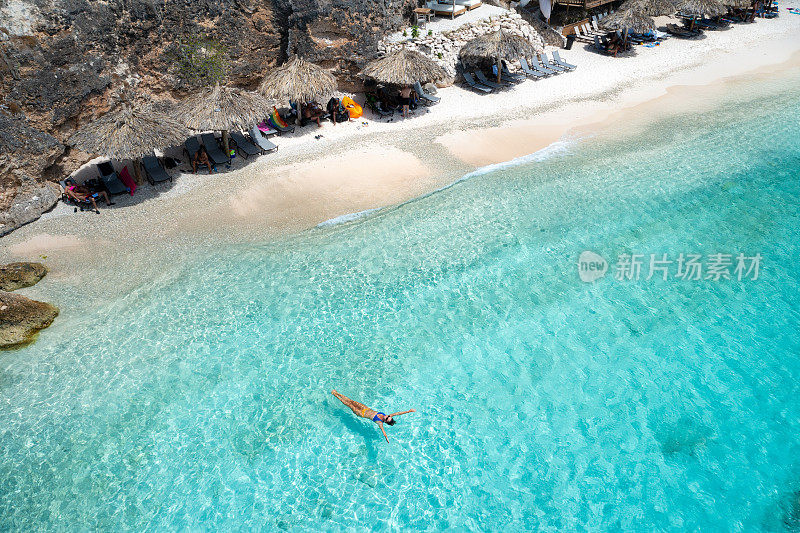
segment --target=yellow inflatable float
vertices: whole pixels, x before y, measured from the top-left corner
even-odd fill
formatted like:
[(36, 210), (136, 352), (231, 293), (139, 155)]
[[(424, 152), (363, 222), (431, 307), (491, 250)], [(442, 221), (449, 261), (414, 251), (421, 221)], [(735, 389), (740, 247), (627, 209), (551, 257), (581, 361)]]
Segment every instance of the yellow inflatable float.
[(342, 104), (347, 110), (351, 119), (356, 119), (361, 117), (363, 113), (362, 107), (355, 103), (351, 97), (347, 96), (344, 96), (341, 101)]

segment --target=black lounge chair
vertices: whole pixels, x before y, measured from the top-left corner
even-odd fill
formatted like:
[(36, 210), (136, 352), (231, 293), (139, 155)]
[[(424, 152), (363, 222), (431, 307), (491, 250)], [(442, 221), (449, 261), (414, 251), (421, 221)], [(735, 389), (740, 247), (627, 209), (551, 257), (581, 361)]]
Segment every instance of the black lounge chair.
[(500, 89), (504, 87), (504, 85), (488, 80), (482, 71), (478, 70), (474, 72), (474, 75), (477, 79), (479, 83), (490, 88), (495, 89)]
[(200, 148), (200, 144), (195, 135), (184, 141), (184, 151), (188, 157), (190, 164), (192, 160), (193, 161), (196, 154)]
[(258, 155), (262, 153), (261, 149), (253, 143), (248, 140), (240, 131), (231, 131), (230, 134), (231, 139), (236, 146), (239, 153), (243, 155), (247, 158), (252, 155)]
[(463, 77), (468, 86), (475, 90), (485, 93), (490, 93), (494, 90), (492, 88), (485, 86), (476, 82), (470, 73), (465, 71), (461, 73)]
[(570, 70), (574, 70), (578, 67), (575, 65), (573, 65), (562, 60), (557, 50), (556, 50), (552, 52), (553, 58), (554, 61), (561, 66)]
[(521, 57), (519, 59), (522, 71), (529, 77), (533, 77), (538, 79), (550, 76), (545, 72), (538, 69), (532, 69), (525, 58)]
[(258, 146), (260, 150), (264, 153), (272, 152), (277, 150), (278, 146), (273, 143), (267, 138), (266, 134), (259, 129), (258, 126), (253, 126), (250, 131), (250, 136), (253, 142)]
[(114, 169), (110, 161), (107, 161), (96, 165), (103, 185), (109, 195), (115, 195), (125, 193), (130, 193), (130, 189), (122, 182)]
[(413, 86), (414, 91), (416, 91), (418, 95), (422, 102), (428, 105), (432, 105), (440, 102), (441, 98), (434, 95), (431, 95), (425, 92), (420, 82), (416, 82)]
[(156, 157), (151, 155), (152, 156), (146, 156), (142, 158), (142, 163), (144, 167), (148, 180), (151, 185), (167, 181), (167, 180), (172, 181), (172, 178), (161, 165)]
[(229, 154), (225, 154), (223, 150), (220, 147), (213, 133), (203, 133), (201, 136), (202, 142), (212, 162), (215, 165), (225, 164), (230, 165), (230, 158)]

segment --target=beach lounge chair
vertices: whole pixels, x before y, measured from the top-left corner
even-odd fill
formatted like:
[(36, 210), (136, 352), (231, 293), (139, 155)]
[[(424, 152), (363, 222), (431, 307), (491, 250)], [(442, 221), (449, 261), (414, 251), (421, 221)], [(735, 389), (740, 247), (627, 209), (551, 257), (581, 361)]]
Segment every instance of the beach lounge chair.
[(481, 0), (455, 0), (455, 4), (458, 6), (463, 6), (470, 10), (476, 9), (478, 7), (482, 4)]
[(528, 76), (538, 79), (550, 76), (548, 74), (539, 70), (535, 70), (530, 67), (527, 61), (523, 56), (519, 60), (521, 66), (521, 70)]
[(473, 74), (477, 79), (478, 82), (483, 85), (493, 89), (501, 89), (508, 84), (499, 84), (495, 82), (488, 80), (484, 74), (481, 70), (476, 70)]
[(230, 155), (225, 153), (220, 147), (213, 133), (202, 133), (201, 138), (202, 142), (211, 160), (214, 165), (226, 164), (230, 165)]
[(556, 68), (542, 61), (538, 54), (537, 55), (533, 67), (551, 75), (558, 74), (566, 72), (566, 69), (560, 67)]
[(543, 68), (554, 70), (558, 72), (567, 72), (568, 69), (559, 65), (550, 62), (545, 52), (541, 54), (537, 54), (537, 58)]
[(96, 165), (103, 185), (109, 195), (115, 195), (125, 193), (130, 193), (130, 189), (124, 185), (115, 171), (111, 162), (107, 161)]
[(142, 163), (149, 182), (152, 185), (166, 181), (172, 181), (172, 178), (161, 165), (156, 156), (150, 155), (152, 156), (146, 156), (142, 158)]
[(261, 149), (249, 140), (239, 131), (231, 131), (230, 136), (232, 141), (236, 146), (237, 152), (243, 155), (247, 158), (252, 155), (258, 155), (262, 153)]
[(414, 92), (415, 90), (422, 102), (428, 105), (436, 104), (440, 102), (441, 98), (434, 95), (431, 95), (425, 92), (419, 81), (413, 85)]
[(573, 65), (562, 60), (557, 49), (552, 52), (553, 59), (557, 64), (561, 66), (570, 70), (574, 70), (578, 67), (575, 65)]
[(94, 211), (94, 207), (90, 198), (88, 197), (81, 199), (77, 199), (70, 196), (66, 193), (66, 187), (76, 185), (75, 179), (68, 178), (59, 182), (62, 188), (61, 200), (67, 204), (75, 207), (75, 213), (78, 209), (82, 212), (85, 210)]
[(278, 146), (271, 142), (259, 127), (255, 126), (250, 130), (250, 136), (253, 142), (259, 147), (262, 152), (266, 153), (276, 151), (278, 148)]
[(197, 152), (200, 148), (200, 144), (196, 136), (192, 136), (184, 142), (184, 151), (188, 158), (190, 164), (194, 159)]
[(588, 35), (581, 31), (581, 29), (577, 26), (574, 27), (574, 32), (576, 36), (576, 40), (583, 42), (591, 43), (592, 41), (592, 36)]
[(485, 93), (492, 93), (493, 89), (484, 85), (477, 83), (470, 73), (463, 71), (462, 75), (467, 85), (473, 89)]
[(257, 125), (257, 127), (265, 136), (269, 136), (279, 134), (278, 130), (274, 128), (265, 121)]
[(513, 83), (520, 83), (526, 81), (527, 77), (524, 73), (514, 73), (509, 70), (507, 65), (505, 61), (502, 61), (501, 66), (501, 78), (509, 81)]
[(450, 16), (451, 18), (455, 18), (455, 16), (463, 14), (467, 11), (467, 7), (462, 5), (456, 4), (454, 7), (452, 3), (427, 2), (426, 7), (432, 10), (436, 16)]

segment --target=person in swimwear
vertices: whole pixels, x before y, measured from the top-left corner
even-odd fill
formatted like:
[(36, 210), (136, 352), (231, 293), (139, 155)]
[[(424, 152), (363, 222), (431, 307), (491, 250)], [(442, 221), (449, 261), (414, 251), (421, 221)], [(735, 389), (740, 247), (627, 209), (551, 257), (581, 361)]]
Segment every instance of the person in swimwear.
[(107, 205), (115, 205), (115, 203), (111, 201), (108, 195), (105, 191), (101, 191), (93, 193), (86, 187), (81, 185), (77, 185), (74, 180), (68, 178), (65, 182), (65, 194), (70, 198), (76, 201), (81, 202), (89, 201), (93, 207), (94, 211), (98, 214), (100, 213), (96, 202), (96, 200), (102, 197)]
[(391, 425), (395, 424), (394, 417), (413, 412), (416, 410), (412, 409), (406, 411), (394, 413), (387, 415), (384, 413), (376, 411), (368, 407), (341, 394), (334, 389), (331, 393), (342, 402), (346, 406), (350, 408), (357, 416), (371, 420), (378, 424), (388, 444), (388, 437), (384, 429), (384, 423)]

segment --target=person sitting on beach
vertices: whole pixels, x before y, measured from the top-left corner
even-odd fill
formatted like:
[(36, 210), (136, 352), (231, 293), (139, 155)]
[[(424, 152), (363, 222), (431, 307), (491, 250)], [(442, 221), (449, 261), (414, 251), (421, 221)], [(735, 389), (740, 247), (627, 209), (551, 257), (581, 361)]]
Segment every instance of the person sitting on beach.
[(321, 126), (321, 118), (324, 114), (318, 103), (314, 102), (308, 102), (302, 109), (302, 117), (307, 120), (316, 122), (319, 128)]
[(206, 165), (208, 167), (209, 173), (213, 173), (213, 166), (211, 162), (208, 154), (204, 146), (201, 145), (199, 149), (192, 160), (192, 165), (193, 173), (197, 173), (198, 166)]
[(99, 210), (96, 203), (96, 198), (103, 198), (107, 206), (108, 205), (115, 205), (115, 203), (111, 201), (106, 191), (91, 192), (86, 186), (78, 185), (71, 179), (65, 181), (66, 186), (65, 191), (66, 196), (78, 202), (90, 202), (95, 212), (99, 215)]
[(334, 389), (331, 393), (346, 406), (350, 408), (356, 416), (368, 419), (378, 424), (388, 444), (388, 437), (384, 429), (384, 423), (391, 426), (395, 424), (394, 417), (416, 411), (414, 409), (393, 413), (389, 415), (372, 409), (339, 393)]
[(412, 101), (411, 96), (412, 89), (408, 86), (404, 86), (400, 91), (400, 102), (402, 106), (402, 114), (403, 118), (408, 118), (410, 112), (409, 107)]

